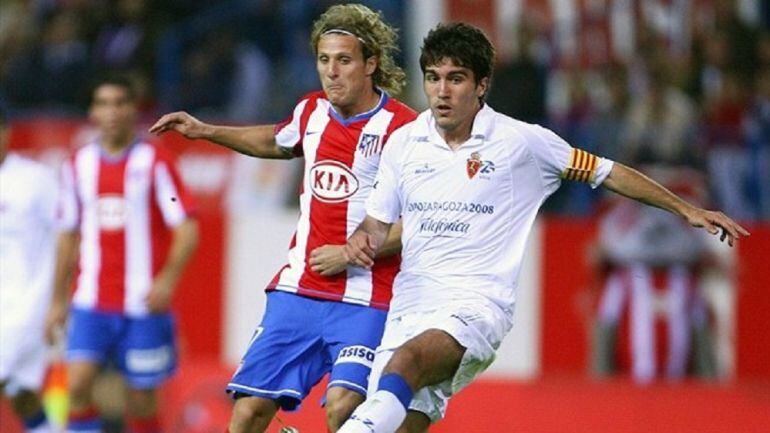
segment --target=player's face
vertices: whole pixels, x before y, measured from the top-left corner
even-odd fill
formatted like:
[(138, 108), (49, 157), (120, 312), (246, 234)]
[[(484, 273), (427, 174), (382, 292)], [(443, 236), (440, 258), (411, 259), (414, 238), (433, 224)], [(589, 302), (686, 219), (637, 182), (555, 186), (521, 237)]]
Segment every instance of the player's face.
[(90, 119), (99, 129), (103, 139), (110, 141), (121, 141), (126, 139), (133, 135), (137, 113), (135, 104), (129, 95), (128, 90), (119, 85), (105, 84), (97, 88), (94, 92), (93, 100), (90, 109)]
[(457, 66), (449, 59), (444, 59), (439, 64), (426, 67), (424, 75), (424, 89), (429, 105), (438, 127), (443, 131), (452, 133), (466, 130), (469, 134), (473, 120), (481, 105), (479, 98), (486, 92), (488, 84), (488, 78), (484, 78), (476, 83), (473, 72), (469, 68)]
[(323, 89), (328, 99), (338, 112), (344, 115), (354, 115), (366, 110), (368, 102), (363, 100), (363, 95), (372, 88), (372, 75), (376, 69), (376, 58), (364, 59), (360, 41), (355, 36), (339, 34), (328, 34), (320, 38), (317, 48), (317, 69)]

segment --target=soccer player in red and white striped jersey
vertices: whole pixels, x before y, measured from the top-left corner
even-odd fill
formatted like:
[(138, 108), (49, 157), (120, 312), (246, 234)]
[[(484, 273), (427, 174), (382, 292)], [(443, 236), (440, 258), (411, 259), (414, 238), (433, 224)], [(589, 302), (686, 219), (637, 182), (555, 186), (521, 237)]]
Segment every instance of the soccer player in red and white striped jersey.
[[(101, 423), (91, 397), (93, 383), (103, 363), (111, 362), (122, 371), (129, 389), (127, 404), (127, 424), (129, 432), (159, 432), (156, 389), (175, 370), (176, 360), (173, 319), (169, 311), (175, 285), (197, 242), (197, 224), (191, 216), (192, 204), (175, 169), (170, 155), (161, 148), (137, 139), (135, 132), (136, 106), (133, 87), (127, 79), (117, 76), (104, 79), (94, 87), (90, 109), (90, 119), (100, 131), (98, 140), (78, 149), (62, 169), (62, 187), (58, 219), (60, 224), (53, 300), (47, 323), (48, 338), (53, 341), (54, 331), (69, 316), (67, 335), (67, 363), (70, 413), (67, 432), (101, 432)], [(70, 281), (76, 266), (78, 270), (74, 294), (68, 311)]]
[(264, 432), (278, 409), (291, 410), (296, 408), (314, 385), (327, 373), (331, 373), (326, 395), (328, 428), (334, 432), (364, 398), (375, 349), (380, 342), (384, 321), (391, 296), (391, 286), (399, 267), (400, 229), (392, 232), (384, 252), (370, 269), (348, 267), (343, 247), (347, 239), (365, 216), (364, 203), (373, 185), (381, 153), (393, 131), (416, 118), (414, 111), (388, 95), (388, 91), (399, 91), (405, 75), (394, 63), (390, 53), (395, 49), (396, 33), (378, 14), (361, 5), (338, 5), (330, 8), (315, 22), (310, 43), (315, 48), (317, 70), (323, 89), (302, 98), (286, 121), (279, 124), (236, 128), (205, 124), (183, 112), (166, 114), (149, 130), (155, 134), (174, 129), (191, 139), (202, 138), (254, 157), (284, 159), (301, 156), (305, 159), (304, 178), (300, 195), (300, 216), (295, 235), (289, 247), (288, 261), (269, 285), (265, 315), (239, 368), (228, 387), (236, 400), (229, 432)]

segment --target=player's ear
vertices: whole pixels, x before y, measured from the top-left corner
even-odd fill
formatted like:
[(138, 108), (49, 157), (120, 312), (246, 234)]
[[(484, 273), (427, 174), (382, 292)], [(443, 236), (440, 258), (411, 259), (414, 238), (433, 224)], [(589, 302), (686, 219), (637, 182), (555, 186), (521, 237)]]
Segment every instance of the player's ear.
[(378, 59), (374, 56), (372, 56), (368, 58), (367, 57), (366, 62), (365, 71), (367, 76), (370, 76), (374, 74), (377, 68), (378, 64)]
[(476, 87), (477, 96), (480, 98), (484, 96), (488, 92), (489, 86), (489, 77), (485, 77), (480, 80), (479, 81)]

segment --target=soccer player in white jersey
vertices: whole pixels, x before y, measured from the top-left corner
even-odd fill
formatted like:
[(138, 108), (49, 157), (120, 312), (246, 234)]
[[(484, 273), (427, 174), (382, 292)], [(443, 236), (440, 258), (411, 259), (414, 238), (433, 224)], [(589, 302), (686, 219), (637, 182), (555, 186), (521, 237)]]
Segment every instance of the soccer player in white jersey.
[(295, 235), (289, 247), (288, 264), (280, 269), (269, 286), (265, 314), (236, 373), (227, 388), (236, 400), (229, 426), (230, 433), (264, 432), (279, 409), (294, 411), (323, 375), (330, 374), (325, 401), (328, 428), (335, 432), (364, 398), (375, 349), (381, 338), (394, 279), (400, 262), (398, 232), (392, 235), (384, 251), (371, 268), (348, 267), (343, 251), (346, 240), (365, 217), (364, 202), (372, 187), (382, 151), (394, 130), (417, 116), (411, 109), (387, 95), (403, 86), (404, 74), (391, 57), (396, 47), (396, 32), (382, 20), (379, 14), (361, 5), (334, 5), (315, 21), (311, 36), (311, 45), (316, 55), (317, 70), (323, 89), (303, 97), (287, 120), (279, 124), (237, 128), (207, 125), (185, 113), (173, 113), (163, 116), (151, 129), (151, 133), (175, 130), (190, 138), (203, 138), (245, 154), (261, 158), (288, 159), (297, 156), (305, 157), (304, 178), (300, 195), (300, 215)]
[(615, 192), (676, 213), (693, 225), (717, 233), (720, 227), (730, 243), (747, 232), (721, 213), (696, 208), (634, 170), (574, 148), (547, 129), (498, 114), (483, 102), (490, 85), (494, 48), (481, 31), (467, 24), (439, 25), (425, 38), (420, 61), (430, 109), (395, 133), (383, 155), (374, 190), (367, 201), (367, 218), (349, 240), (345, 251), (352, 263), (367, 268), (395, 220), (402, 218), (403, 265), (394, 285), (394, 293), (383, 339), (377, 351), (368, 398), (338, 432), (349, 433), (422, 432), (444, 415), (448, 399), (468, 384), (493, 361), (497, 347), (511, 327), (518, 275), (528, 235), (542, 202), (557, 189), (563, 178), (584, 181), (595, 187), (601, 184)]
[(21, 419), (27, 433), (43, 433), (52, 431), (42, 407), (40, 393), (48, 363), (44, 332), (45, 316), (51, 297), (55, 243), (56, 180), (53, 173), (42, 165), (8, 150), (10, 130), (3, 110), (0, 106), (0, 392), (0, 396), (8, 396), (15, 412)]
[[(160, 431), (157, 402), (157, 389), (176, 367), (176, 350), (173, 318), (169, 310), (176, 284), (197, 242), (197, 223), (191, 214), (191, 203), (167, 151), (137, 138), (135, 129), (137, 112), (135, 94), (130, 81), (120, 75), (100, 80), (92, 90), (89, 117), (100, 133), (96, 141), (79, 148), (63, 166), (59, 218), (60, 232), (58, 240), (53, 299), (47, 322), (49, 339), (54, 340), (54, 331), (68, 317), (66, 356), (69, 399), (68, 432), (101, 432), (101, 420), (92, 400), (92, 387), (103, 364), (110, 363), (121, 371), (127, 383), (126, 424), (130, 433), (151, 433)], [(76, 265), (78, 270), (74, 293), (70, 304), (68, 290)]]

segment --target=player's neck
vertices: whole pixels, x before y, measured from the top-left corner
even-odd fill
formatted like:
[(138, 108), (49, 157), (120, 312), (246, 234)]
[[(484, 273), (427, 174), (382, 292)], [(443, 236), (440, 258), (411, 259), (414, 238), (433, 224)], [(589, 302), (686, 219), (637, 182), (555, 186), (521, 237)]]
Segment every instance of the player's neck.
[(367, 87), (366, 89), (359, 98), (357, 98), (356, 103), (346, 107), (342, 107), (334, 106), (335, 111), (343, 118), (346, 119), (365, 113), (374, 109), (379, 103), (381, 96), (373, 87)]
[(471, 135), (474, 120), (480, 108), (471, 116), (470, 116), (452, 129), (445, 129), (437, 125), (437, 129), (439, 134), (444, 140), (451, 150), (457, 150), (463, 143), (467, 142)]
[(111, 156), (116, 156), (120, 154), (129, 146), (134, 142), (134, 138), (133, 134), (128, 134), (128, 135), (116, 137), (102, 137), (101, 141), (101, 145), (105, 153)]

